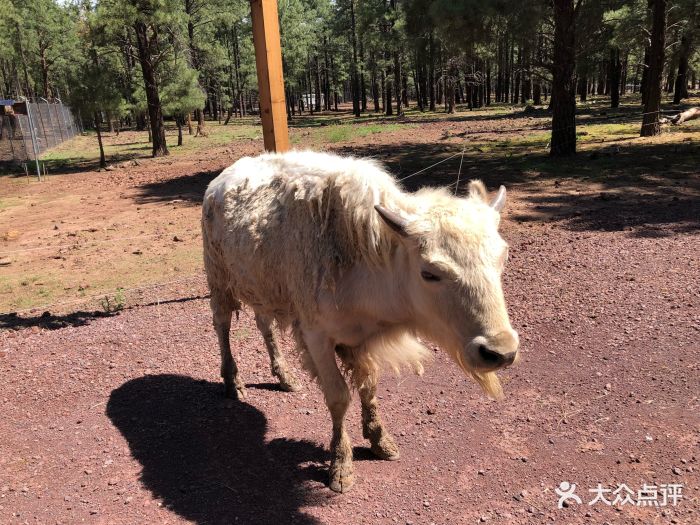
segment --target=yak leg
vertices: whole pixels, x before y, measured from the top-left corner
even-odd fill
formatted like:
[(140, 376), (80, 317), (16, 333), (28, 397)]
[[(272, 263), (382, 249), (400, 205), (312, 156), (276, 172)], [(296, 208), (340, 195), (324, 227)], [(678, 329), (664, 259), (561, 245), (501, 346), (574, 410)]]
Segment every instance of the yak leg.
[(339, 369), (335, 360), (335, 346), (330, 339), (321, 334), (314, 332), (304, 332), (304, 339), (319, 381), (328, 408), (332, 419), (331, 461), (329, 473), (329, 486), (334, 492), (348, 492), (354, 483), (352, 456), (352, 445), (345, 429), (344, 418), (349, 405), (351, 397), (349, 388)]
[(282, 390), (289, 392), (300, 390), (300, 385), (290, 370), (288, 365), (284, 357), (278, 347), (276, 339), (272, 330), (271, 321), (267, 318), (256, 313), (255, 318), (256, 323), (259, 330), (263, 336), (270, 358), (271, 371), (278, 379)]
[(379, 408), (376, 393), (377, 381), (378, 377), (376, 372), (367, 377), (358, 390), (361, 399), (362, 415), (363, 436), (370, 441), (372, 453), (380, 459), (391, 460), (398, 460), (400, 455), (398, 447), (390, 433), (386, 430), (379, 414)]
[(213, 321), (219, 344), (221, 355), (221, 375), (223, 379), (225, 387), (225, 394), (226, 398), (240, 399), (245, 397), (245, 388), (243, 383), (239, 378), (237, 365), (232, 355), (231, 351), (229, 335), (231, 324), (233, 305), (233, 301), (224, 294), (215, 293), (212, 289), (211, 300), (211, 306), (213, 314)]

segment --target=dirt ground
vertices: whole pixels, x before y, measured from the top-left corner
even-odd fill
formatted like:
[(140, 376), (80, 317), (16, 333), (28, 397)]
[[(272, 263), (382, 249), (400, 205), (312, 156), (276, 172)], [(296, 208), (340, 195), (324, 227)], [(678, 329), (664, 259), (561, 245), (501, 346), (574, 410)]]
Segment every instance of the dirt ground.
[[(501, 373), (506, 399), (489, 402), (438, 348), (424, 376), (384, 377), (379, 388), (382, 412), (402, 451), (399, 462), (375, 461), (362, 437), (357, 400), (348, 416), (355, 449), (356, 486), (350, 494), (336, 495), (325, 486), (331, 423), (318, 388), (304, 379), (304, 390), (289, 394), (276, 390), (261, 339), (249, 314), (242, 315), (233, 335), (234, 351), (249, 391), (245, 402), (227, 402), (218, 377), (219, 357), (201, 270), (198, 205), (207, 182), (238, 157), (260, 151), (260, 140), (246, 140), (169, 159), (123, 161), (112, 171), (57, 174), (41, 184), (0, 176), (0, 191), (7, 204), (0, 212), (1, 301), (0, 340), (0, 523), (403, 524), (501, 523), (506, 524), (700, 524), (700, 356), (700, 193), (698, 133), (673, 137), (584, 143), (577, 159), (552, 167), (536, 141), (527, 156), (489, 155), (488, 145), (534, 135), (546, 119), (522, 114), (494, 121), (476, 117), (430, 121), (333, 144), (329, 149), (379, 157), (401, 178), (467, 146), (462, 176), (483, 178), (490, 188), (508, 184), (509, 200), (502, 227), (511, 255), (503, 280), (511, 318), (522, 339), (522, 363)], [(682, 485), (682, 499), (658, 506), (588, 504), (598, 484), (615, 491), (623, 483), (635, 493), (644, 486)], [(459, 157), (406, 182), (408, 188), (453, 181)], [(565, 481), (576, 484), (581, 503), (558, 509), (556, 489)], [(100, 306), (101, 299), (123, 285), (125, 310), (113, 313)], [(283, 336), (283, 345), (291, 359), (291, 341)]]

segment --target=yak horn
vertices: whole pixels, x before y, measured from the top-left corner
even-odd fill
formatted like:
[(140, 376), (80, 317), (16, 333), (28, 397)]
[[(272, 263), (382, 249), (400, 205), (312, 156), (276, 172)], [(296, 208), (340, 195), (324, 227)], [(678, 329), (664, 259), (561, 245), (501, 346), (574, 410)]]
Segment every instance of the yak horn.
[(493, 209), (500, 213), (504, 206), (506, 201), (506, 189), (502, 184), (499, 189), (497, 194), (491, 202), (490, 205)]
[(393, 230), (402, 236), (408, 236), (407, 228), (409, 223), (409, 221), (397, 213), (385, 208), (381, 205), (377, 204), (374, 207), (387, 225)]

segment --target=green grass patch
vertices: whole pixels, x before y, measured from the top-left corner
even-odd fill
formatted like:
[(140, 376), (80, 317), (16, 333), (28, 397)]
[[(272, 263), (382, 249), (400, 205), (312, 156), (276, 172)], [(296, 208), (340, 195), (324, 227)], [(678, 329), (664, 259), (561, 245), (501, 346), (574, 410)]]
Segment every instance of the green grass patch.
[(370, 124), (339, 124), (327, 126), (323, 126), (309, 130), (308, 129), (294, 130), (290, 140), (293, 145), (314, 146), (321, 146), (325, 144), (333, 144), (351, 141), (358, 138), (362, 138), (377, 134), (393, 132), (410, 127), (415, 127), (410, 124), (388, 123), (378, 122)]
[[(189, 135), (186, 126), (183, 130), (183, 146), (177, 146), (177, 128), (170, 122), (166, 127), (166, 139), (171, 155), (176, 156), (187, 153), (209, 150), (213, 147), (220, 147), (242, 140), (262, 139), (262, 128), (251, 118), (231, 120), (226, 126), (217, 122), (206, 122), (207, 136), (199, 136)], [(59, 166), (64, 167), (84, 165), (96, 165), (99, 160), (99, 148), (95, 131), (90, 130), (69, 140), (45, 153), (41, 158), (49, 164), (49, 168)], [(116, 163), (126, 160), (151, 157), (152, 144), (148, 141), (148, 131), (126, 131), (118, 134), (103, 132), (103, 142), (105, 154), (108, 163)]]
[(61, 282), (51, 274), (47, 273), (27, 275), (11, 275), (3, 278), (0, 282), (0, 304), (2, 304), (2, 310), (22, 309), (27, 307), (36, 306), (52, 302), (57, 295), (62, 291), (63, 287)]

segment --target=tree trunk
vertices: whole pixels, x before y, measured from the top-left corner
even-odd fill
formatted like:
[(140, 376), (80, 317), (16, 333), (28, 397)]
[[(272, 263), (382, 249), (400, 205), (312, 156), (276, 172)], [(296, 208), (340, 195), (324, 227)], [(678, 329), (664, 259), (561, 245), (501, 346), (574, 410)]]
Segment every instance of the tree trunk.
[(491, 62), (487, 58), (486, 65), (486, 105), (489, 106), (491, 105)]
[(394, 89), (396, 96), (396, 116), (402, 116), (403, 112), (402, 107), (401, 80), (402, 76), (401, 69), (400, 54), (397, 50), (394, 54)]
[[(520, 99), (521, 93), (520, 86), (521, 88), (522, 74), (522, 47), (520, 46), (518, 47), (517, 62), (517, 70), (515, 76), (515, 82), (513, 98), (513, 103), (517, 104)], [(524, 99), (522, 102), (524, 103)]]
[[(235, 110), (235, 106), (236, 90), (234, 86), (234, 71), (236, 68), (236, 63), (232, 55), (232, 45), (230, 45), (226, 39), (226, 47), (228, 58), (228, 80), (229, 106), (224, 124), (224, 126), (228, 125), (231, 117)], [(226, 38), (225, 34), (223, 38)]]
[(317, 112), (321, 111), (321, 74), (320, 63), (318, 55), (316, 55), (315, 60), (315, 99), (314, 101), (315, 109)]
[(335, 61), (333, 54), (330, 58), (331, 62), (332, 77), (333, 87), (334, 111), (338, 112), (338, 88), (337, 73)]
[(527, 101), (531, 99), (531, 79), (530, 68), (531, 54), (529, 41), (528, 43), (527, 39), (523, 49), (522, 71), (522, 98), (521, 100), (524, 105)]
[(573, 0), (554, 0), (554, 20), (555, 24), (553, 68), (552, 101), (553, 116), (550, 155), (555, 156), (565, 156), (574, 154), (576, 150), (575, 105), (575, 24), (576, 13)]
[(153, 37), (149, 39), (148, 32), (148, 28), (145, 23), (138, 21), (134, 26), (137, 38), (137, 44), (139, 56), (145, 87), (152, 140), (152, 157), (165, 156), (169, 154), (166, 142), (162, 110), (155, 70), (152, 62), (153, 50), (158, 48), (157, 41), (157, 35), (154, 30)]
[[(291, 121), (292, 117), (292, 109), (290, 101), (290, 95), (289, 91), (287, 87), (284, 88), (285, 96), (285, 104), (287, 115), (288, 122), (289, 121)], [(284, 68), (284, 61), (283, 63), (283, 70)]]
[(46, 49), (40, 47), (40, 67), (42, 79), (43, 93), (43, 97), (48, 100), (50, 98), (49, 77), (49, 65), (48, 61), (46, 57)]
[[(468, 108), (471, 112), (477, 106), (478, 92), (477, 94), (478, 89), (474, 81), (469, 81), (467, 89), (467, 98)], [(472, 79), (474, 79), (474, 69), (472, 65)], [(467, 81), (466, 76), (466, 71), (465, 74), (465, 82)]]
[(670, 58), (668, 66), (668, 75), (665, 83), (664, 90), (668, 93), (673, 93), (675, 83), (678, 58), (678, 52)]
[(649, 53), (649, 63), (648, 80), (646, 88), (647, 93), (640, 136), (654, 136), (660, 134), (661, 128), (659, 120), (661, 100), (661, 87), (664, 63), (665, 30), (666, 22), (667, 0), (651, 0), (653, 11), (652, 18), (651, 41)]
[(436, 111), (435, 80), (435, 59), (434, 38), (432, 30), (429, 37), (429, 52), (428, 79), (429, 111)]
[(414, 58), (415, 66), (412, 72), (416, 91), (416, 99), (419, 111), (423, 112), (425, 108), (424, 109), (423, 88), (422, 77), (419, 71), (419, 65), (418, 54), (416, 53)]
[(380, 84), (381, 90), (381, 111), (384, 112), (386, 111), (386, 92), (387, 82), (386, 73), (383, 67), (381, 70), (381, 80)]
[(392, 74), (391, 71), (387, 71), (386, 78), (386, 94), (385, 113), (388, 117), (393, 115), (393, 98), (392, 85), (393, 83), (391, 77)]
[(178, 140), (177, 145), (182, 147), (183, 143), (183, 132), (182, 134), (183, 121), (182, 117), (176, 117), (176, 122), (178, 130)]
[(443, 45), (441, 48), (441, 60), (442, 86), (442, 92), (444, 107), (444, 111), (447, 112), (448, 108), (448, 98), (447, 94), (448, 88), (448, 71), (446, 65), (446, 61), (444, 57), (446, 50)]
[(94, 116), (94, 120), (97, 137), (98, 141), (100, 157), (99, 160), (99, 168), (103, 169), (107, 167), (106, 162), (101, 132), (100, 127), (100, 116), (98, 111), (95, 111)]
[(691, 43), (692, 33), (687, 33), (681, 37), (681, 41), (679, 53), (679, 61), (677, 77), (675, 81), (674, 100), (674, 104), (680, 104), (681, 100), (688, 97), (687, 85), (688, 81), (687, 77), (688, 71), (689, 59), (691, 48)]
[(448, 75), (445, 91), (447, 104), (446, 111), (449, 115), (455, 113), (455, 89), (457, 81), (456, 76), (458, 72), (454, 66), (451, 64), (447, 72), (447, 77)]
[(610, 51), (609, 74), (611, 103), (611, 108), (619, 108), (620, 92), (620, 81), (621, 71), (620, 52), (619, 48), (611, 48)]
[(324, 36), (324, 57), (325, 67), (324, 71), (325, 85), (325, 94), (324, 92), (325, 100), (325, 109), (330, 112), (331, 108), (331, 104), (330, 95), (331, 93), (330, 66), (328, 50), (327, 38), (328, 37)]
[(409, 108), (408, 91), (408, 78), (405, 68), (402, 72), (402, 101), (405, 108)]
[(238, 26), (234, 24), (234, 58), (236, 66), (236, 88), (239, 114), (242, 119), (245, 114), (245, 103), (243, 91), (243, 84), (241, 80), (241, 58), (238, 35)]
[(16, 22), (17, 37), (18, 49), (20, 56), (23, 68), (23, 72), (25, 83), (25, 92), (28, 98), (34, 97), (34, 91), (31, 86), (29, 77), (26, 57), (24, 52), (22, 36), (20, 23)]
[(367, 112), (367, 100), (366, 77), (366, 72), (364, 56), (364, 46), (361, 38), (359, 44), (360, 70), (360, 81), (361, 103), (361, 112)]
[(355, 117), (360, 117), (361, 113), (358, 64), (357, 40), (355, 14), (355, 0), (350, 0), (351, 30), (352, 55), (351, 72), (352, 93), (353, 109), (353, 113)]
[(578, 92), (581, 102), (586, 102), (587, 98), (588, 86), (588, 78), (584, 75), (580, 75), (578, 79)]
[(497, 68), (495, 88), (495, 99), (496, 103), (501, 102), (501, 98), (503, 77), (503, 50), (502, 39), (500, 36), (497, 41), (497, 56), (496, 60)]
[[(185, 12), (188, 17), (187, 23), (188, 37), (188, 45), (190, 53), (190, 63), (191, 67), (199, 72), (199, 63), (197, 50), (194, 41), (194, 31), (195, 27), (193, 17), (193, 12), (197, 7), (192, 0), (185, 0)], [(207, 134), (205, 127), (204, 115), (201, 107), (194, 110), (197, 123), (196, 136), (206, 136)], [(200, 88), (204, 89), (201, 79), (198, 77)]]
[(380, 104), (380, 90), (377, 70), (377, 66), (374, 53), (372, 53), (371, 60), (372, 61), (371, 70), (372, 93), (374, 108), (374, 112), (377, 113), (381, 111)]
[(510, 87), (511, 81), (512, 45), (509, 38), (506, 42), (506, 47), (504, 51), (504, 76), (502, 88), (502, 92), (501, 101), (508, 104), (511, 91)]
[[(649, 66), (650, 62), (650, 50), (649, 46), (645, 46), (644, 57), (643, 62), (642, 75), (640, 89), (642, 97), (642, 105), (644, 106), (646, 102), (648, 90)], [(650, 5), (654, 0), (649, 0)]]
[(307, 109), (312, 116), (314, 112), (314, 105), (311, 101), (311, 93), (313, 88), (312, 75), (312, 64), (310, 54), (307, 54), (307, 88), (304, 95), (306, 98)]

